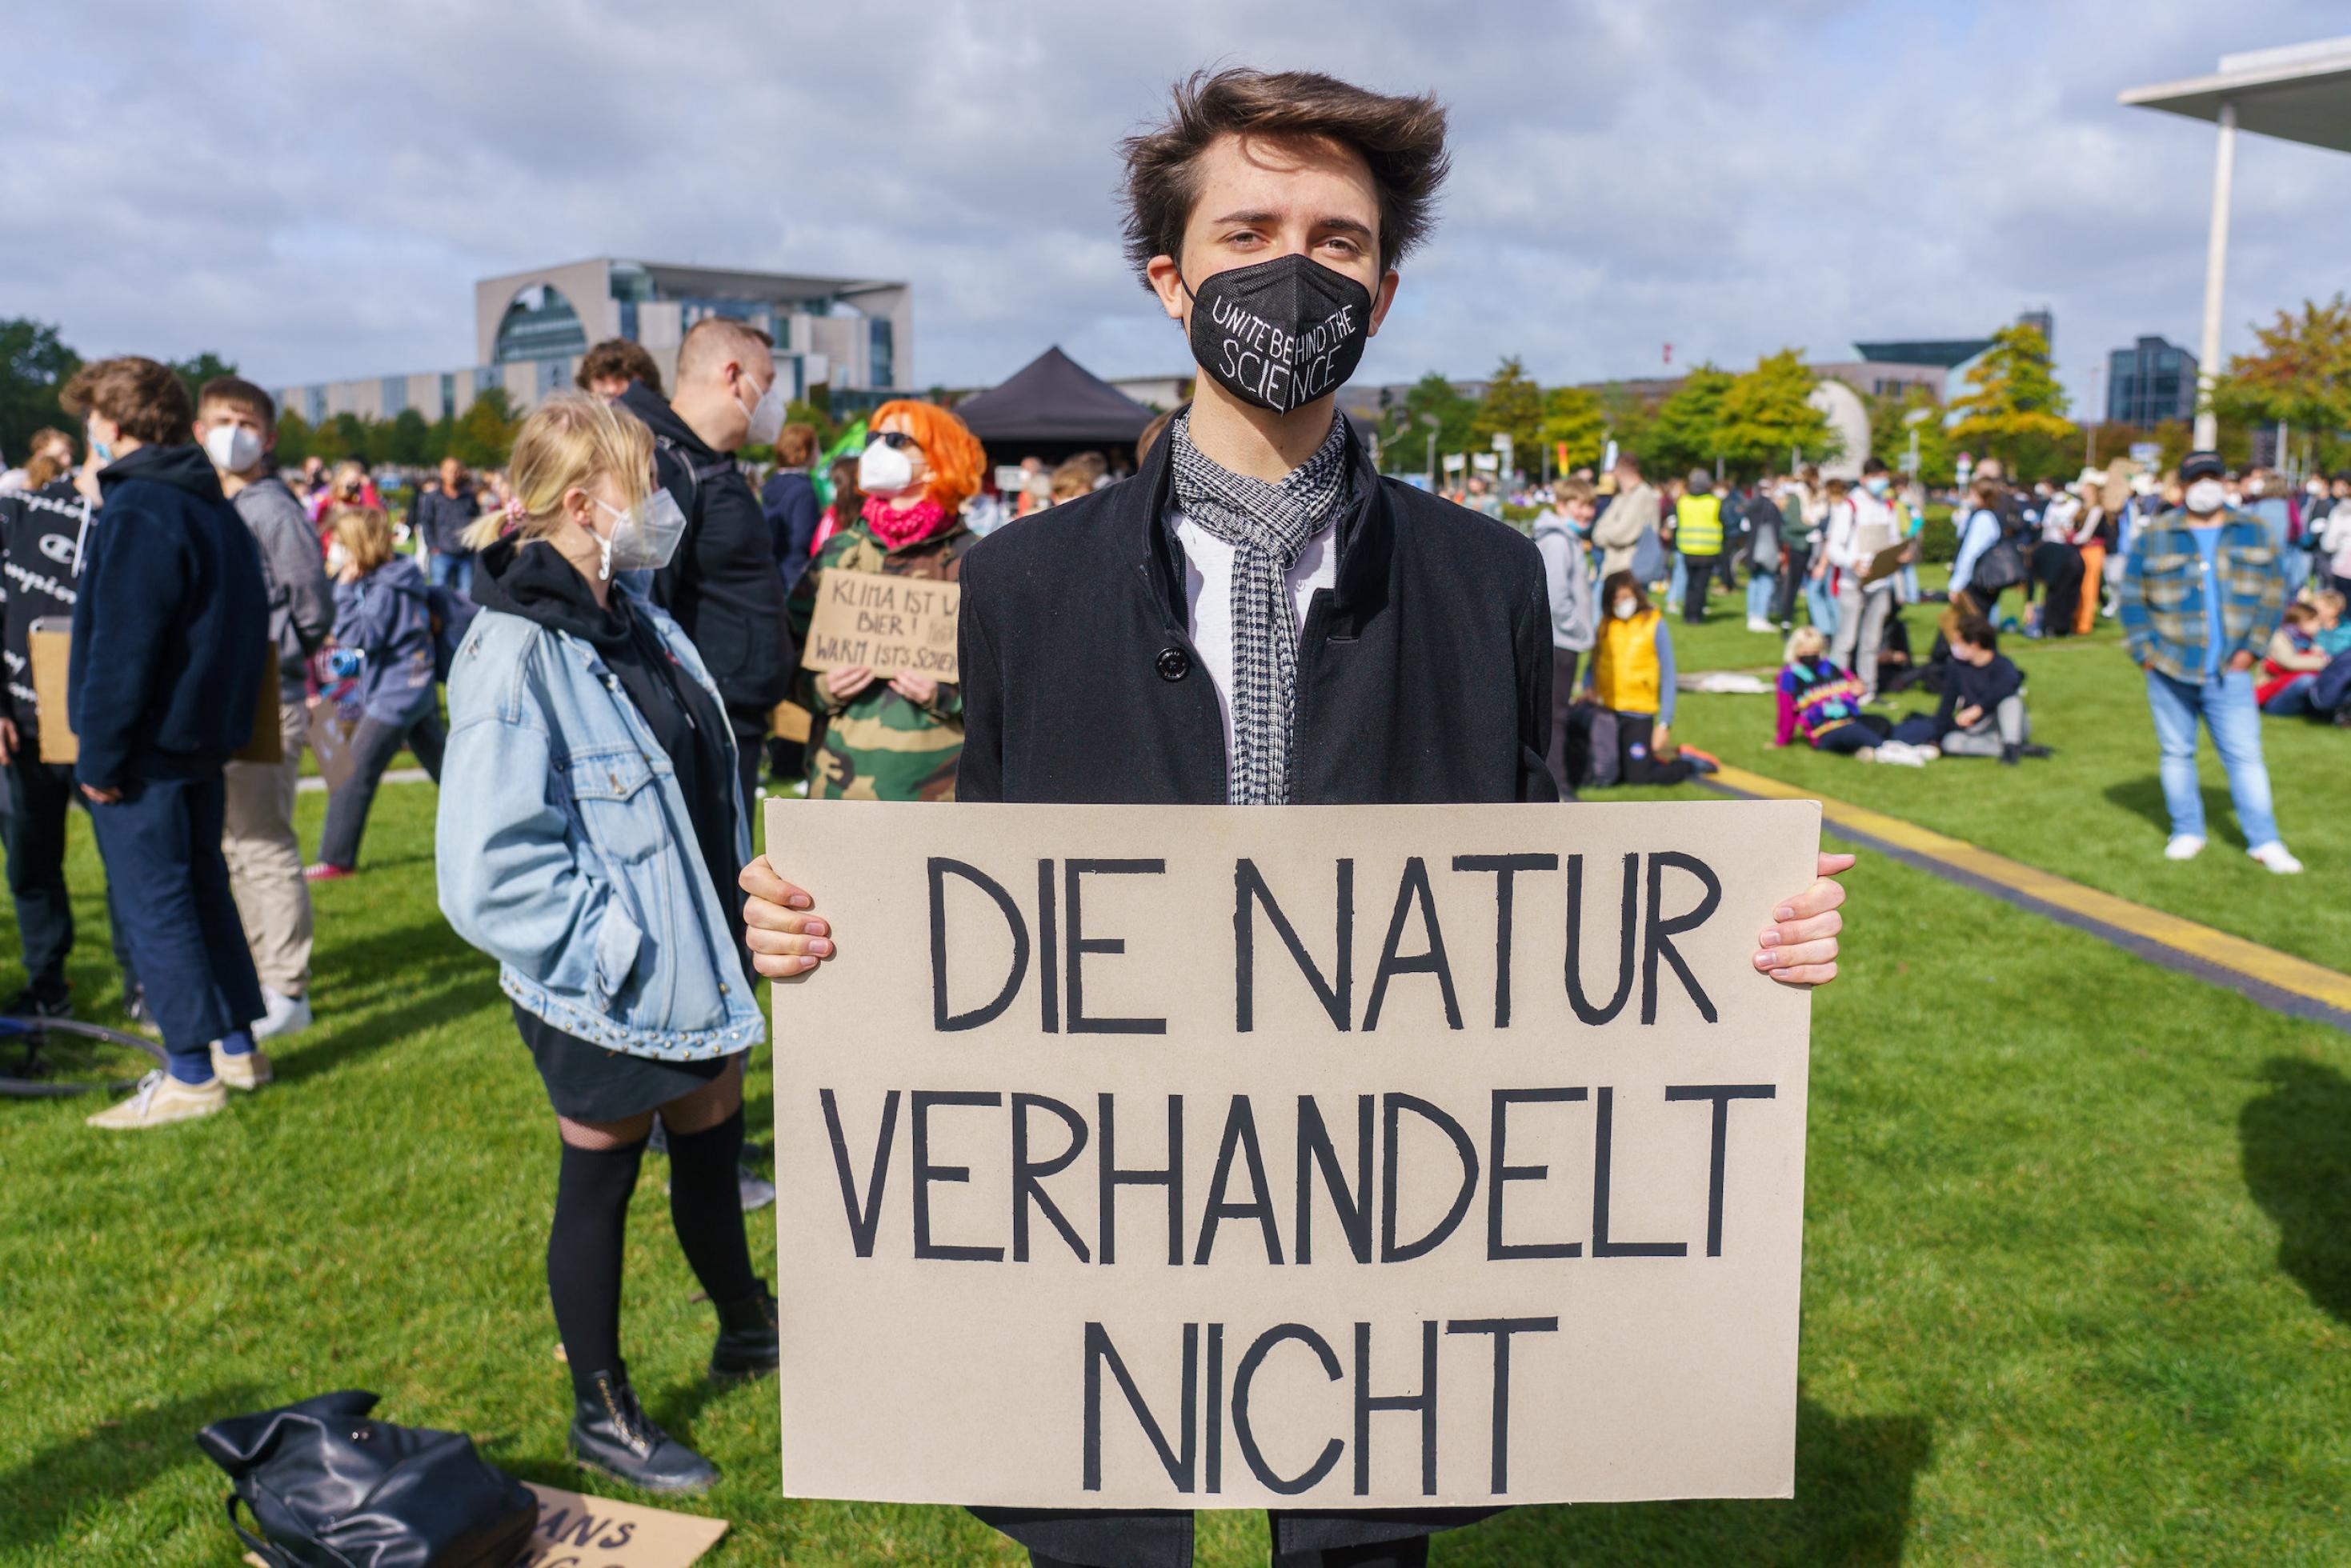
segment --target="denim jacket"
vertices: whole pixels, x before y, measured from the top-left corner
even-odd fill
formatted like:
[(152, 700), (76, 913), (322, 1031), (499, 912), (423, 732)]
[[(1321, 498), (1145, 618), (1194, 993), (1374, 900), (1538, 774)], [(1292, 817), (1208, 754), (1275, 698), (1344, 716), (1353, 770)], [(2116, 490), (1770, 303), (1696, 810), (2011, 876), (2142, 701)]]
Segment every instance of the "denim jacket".
[[(2118, 599), (2120, 617), (2131, 659), (2180, 681), (2200, 684), (2205, 677), (2208, 628), (2200, 555), (2184, 511), (2173, 509), (2147, 522), (2127, 556)], [(2220, 513), (2216, 570), (2224, 644), (2217, 661), (2223, 666), (2241, 649), (2258, 659), (2281, 618), (2287, 587), (2276, 545), (2263, 521), (2236, 511)]]
[[(741, 966), (718, 891), (711, 887), (671, 761), (591, 644), (517, 615), (486, 609), (477, 616), (454, 660), (437, 826), (438, 897), (443, 913), (465, 941), (499, 961), (503, 990), (526, 1010), (580, 1039), (618, 1051), (665, 1060), (704, 1060), (743, 1051), (766, 1033), (765, 1019)], [(708, 671), (675, 621), (623, 583), (674, 658), (719, 701)], [(737, 812), (737, 859), (751, 857), (747, 815)]]

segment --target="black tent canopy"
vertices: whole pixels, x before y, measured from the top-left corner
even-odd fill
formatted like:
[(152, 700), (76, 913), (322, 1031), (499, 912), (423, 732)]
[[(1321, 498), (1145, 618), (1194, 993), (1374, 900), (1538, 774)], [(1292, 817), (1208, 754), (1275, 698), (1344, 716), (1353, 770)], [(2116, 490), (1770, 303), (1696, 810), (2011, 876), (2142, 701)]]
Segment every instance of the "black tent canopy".
[(998, 387), (964, 400), (953, 410), (998, 462), (1011, 462), (1027, 455), (1059, 457), (1084, 448), (1101, 449), (1115, 462), (1130, 455), (1132, 447), (1155, 413), (1090, 373), (1055, 346)]

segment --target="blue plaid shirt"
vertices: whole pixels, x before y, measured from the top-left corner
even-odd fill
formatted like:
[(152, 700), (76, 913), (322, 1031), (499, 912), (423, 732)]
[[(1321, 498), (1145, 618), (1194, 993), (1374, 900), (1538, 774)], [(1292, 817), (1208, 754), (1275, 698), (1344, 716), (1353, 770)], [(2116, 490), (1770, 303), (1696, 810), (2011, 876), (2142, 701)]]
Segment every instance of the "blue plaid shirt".
[(2174, 508), (2153, 519), (2140, 531), (2126, 558), (2119, 597), (2120, 618), (2132, 659), (2183, 682), (2200, 683), (2241, 650), (2258, 658), (2282, 618), (2286, 594), (2285, 576), (2269, 527), (2259, 519), (2231, 509), (2217, 515), (2220, 530), (2211, 580), (2218, 584), (2220, 646), (2213, 648), (2204, 563), (2187, 513)]

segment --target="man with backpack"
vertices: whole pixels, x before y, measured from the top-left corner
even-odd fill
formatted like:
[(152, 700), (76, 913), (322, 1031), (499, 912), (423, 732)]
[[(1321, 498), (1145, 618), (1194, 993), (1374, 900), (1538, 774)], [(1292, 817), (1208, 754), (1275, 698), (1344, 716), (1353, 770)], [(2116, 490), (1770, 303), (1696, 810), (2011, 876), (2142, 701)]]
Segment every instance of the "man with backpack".
[(258, 385), (229, 375), (209, 380), (199, 391), (195, 431), (227, 499), (250, 531), (260, 556), (267, 607), (267, 639), (275, 653), (282, 756), (277, 763), (234, 761), (225, 765), (223, 854), (266, 1010), (252, 1029), (256, 1039), (298, 1032), (312, 1023), (308, 987), (314, 916), (294, 818), (301, 753), (308, 725), (305, 666), (332, 627), (333, 604), (316, 536), (300, 504), (274, 471), (275, 402)]
[(676, 398), (668, 403), (643, 382), (632, 382), (616, 401), (646, 423), (655, 437), (657, 482), (671, 493), (686, 519), (686, 530), (669, 564), (654, 576), (653, 599), (675, 618), (705, 661), (726, 703), (735, 737), (745, 807), (755, 798), (770, 711), (788, 695), (798, 659), (789, 627), (786, 585), (759, 501), (731, 455), (745, 444), (772, 444), (781, 430), (784, 399), (767, 334), (734, 320), (712, 316), (695, 323), (679, 348)]

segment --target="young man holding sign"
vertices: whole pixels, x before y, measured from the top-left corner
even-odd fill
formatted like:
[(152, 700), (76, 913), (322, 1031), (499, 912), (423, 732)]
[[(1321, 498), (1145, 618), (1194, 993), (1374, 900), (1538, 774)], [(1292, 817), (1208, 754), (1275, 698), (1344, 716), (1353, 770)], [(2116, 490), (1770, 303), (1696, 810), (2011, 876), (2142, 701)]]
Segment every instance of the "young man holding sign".
[[(1164, 125), (1126, 143), (1128, 252), (1170, 317), (1186, 327), (1199, 370), (1196, 397), (1149, 453), (1137, 477), (989, 537), (964, 561), (960, 658), (966, 735), (957, 794), (961, 801), (1160, 805), (1508, 803), (1557, 800), (1544, 761), (1550, 722), (1551, 620), (1541, 556), (1523, 536), (1377, 475), (1333, 401), (1395, 297), (1399, 256), (1424, 236), (1447, 165), (1444, 109), (1431, 98), (1379, 96), (1319, 75), (1230, 69), (1182, 83)], [(1191, 1555), (1187, 1513), (1025, 1511), (986, 1514), (1047, 1563), (1178, 1563)], [(1480, 1515), (1424, 1509), (1406, 1512), (1294, 1511), (1275, 1516), (1274, 1552), (1285, 1565), (1422, 1563), (1428, 1533)], [(1822, 857), (1820, 879), (1771, 911), (1753, 968), (1792, 986), (1834, 978), (1845, 857)], [(743, 873), (750, 941), (762, 974), (789, 979), (833, 953), (819, 900), (778, 876), (763, 857)]]

